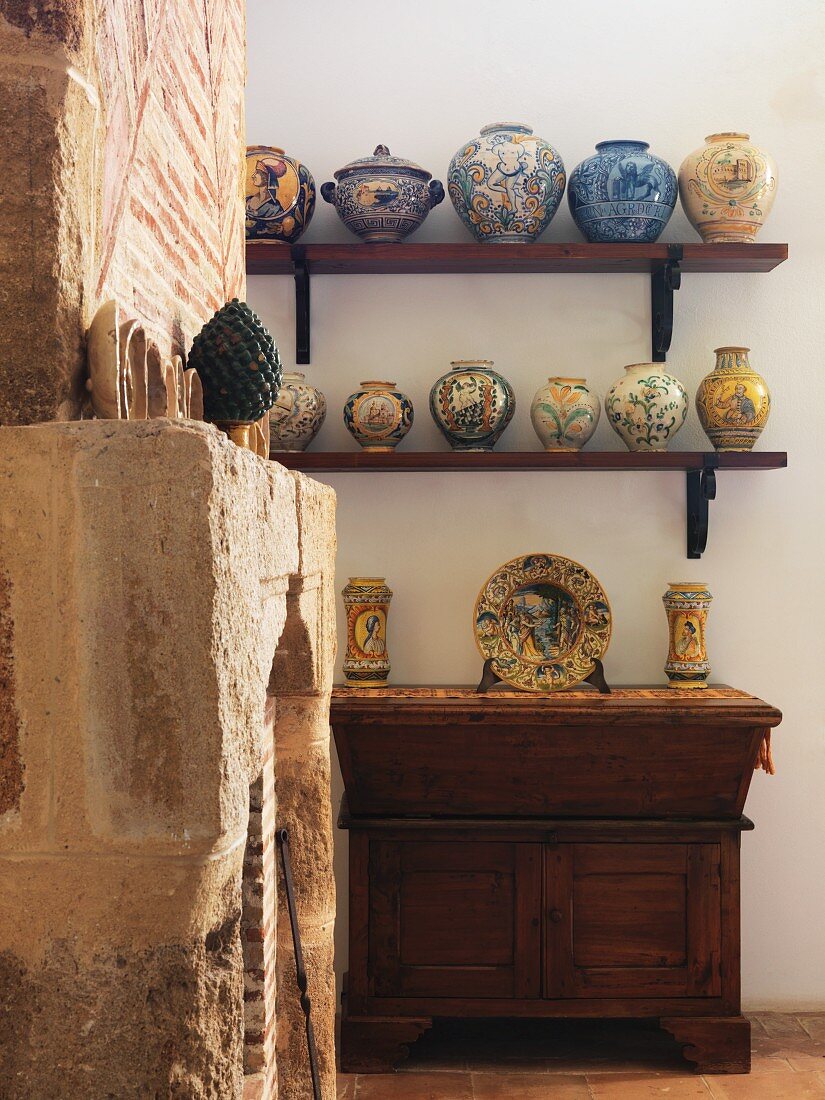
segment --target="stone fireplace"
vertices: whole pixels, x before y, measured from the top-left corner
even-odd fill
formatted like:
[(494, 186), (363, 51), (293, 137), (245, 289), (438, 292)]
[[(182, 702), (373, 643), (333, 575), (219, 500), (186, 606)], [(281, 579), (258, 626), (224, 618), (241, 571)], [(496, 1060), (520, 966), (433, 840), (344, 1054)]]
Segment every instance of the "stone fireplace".
[(236, 447), (210, 426), (185, 420), (84, 421), (84, 334), (99, 304), (114, 297), (162, 357), (185, 353), (193, 335), (225, 299), (244, 295), (244, 246), (240, 178), (243, 144), (244, 21), (242, 0), (55, 0), (47, 6), (9, 0), (0, 7), (0, 80), (4, 141), (0, 154), (4, 269), (0, 293), (0, 1079), (4, 1098), (145, 1096), (303, 1098), (311, 1093), (291, 937), (278, 866), (275, 826), (288, 828), (324, 1099), (335, 1096), (328, 706), (334, 653), (334, 493)]

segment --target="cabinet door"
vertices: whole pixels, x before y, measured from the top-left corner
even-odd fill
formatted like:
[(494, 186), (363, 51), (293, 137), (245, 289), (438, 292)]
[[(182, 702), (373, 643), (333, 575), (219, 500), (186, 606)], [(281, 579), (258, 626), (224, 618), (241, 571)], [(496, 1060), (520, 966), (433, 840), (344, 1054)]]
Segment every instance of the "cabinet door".
[(721, 991), (720, 959), (721, 937), (720, 851), (719, 844), (584, 844), (561, 844), (545, 849), (545, 996), (550, 997), (667, 997), (718, 996)]
[(541, 909), (542, 887), (541, 845), (489, 842), (372, 841), (370, 845), (370, 904), (369, 967), (371, 991), (376, 996), (461, 997), (539, 997), (541, 993)]

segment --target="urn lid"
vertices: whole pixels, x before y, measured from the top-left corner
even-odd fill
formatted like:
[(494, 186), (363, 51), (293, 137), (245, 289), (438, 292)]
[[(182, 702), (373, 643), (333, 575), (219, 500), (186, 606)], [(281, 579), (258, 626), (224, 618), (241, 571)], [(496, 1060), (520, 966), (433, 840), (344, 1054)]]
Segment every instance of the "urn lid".
[(426, 181), (431, 179), (432, 174), (408, 159), (392, 156), (387, 146), (380, 144), (375, 149), (373, 155), (359, 158), (346, 165), (334, 173), (336, 180), (353, 173), (367, 171), (380, 171), (390, 169), (401, 169)]

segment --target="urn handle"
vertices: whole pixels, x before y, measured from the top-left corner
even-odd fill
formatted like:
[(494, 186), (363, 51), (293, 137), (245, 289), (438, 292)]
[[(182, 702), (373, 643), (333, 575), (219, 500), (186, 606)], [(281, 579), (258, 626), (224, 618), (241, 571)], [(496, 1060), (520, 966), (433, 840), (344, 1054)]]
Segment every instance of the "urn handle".
[(433, 208), (442, 202), (445, 196), (443, 184), (438, 180), (432, 179), (429, 184), (430, 208)]
[(320, 189), (322, 197), (327, 203), (334, 204), (335, 202), (335, 198), (336, 184), (330, 181), (322, 184)]

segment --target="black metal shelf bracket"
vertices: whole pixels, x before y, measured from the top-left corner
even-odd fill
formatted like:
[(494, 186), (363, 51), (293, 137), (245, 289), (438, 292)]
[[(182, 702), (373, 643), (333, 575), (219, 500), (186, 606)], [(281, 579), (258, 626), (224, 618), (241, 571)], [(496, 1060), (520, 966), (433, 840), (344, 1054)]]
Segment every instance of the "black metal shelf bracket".
[(668, 259), (651, 272), (652, 362), (665, 362), (672, 341), (674, 317), (674, 292), (681, 287), (681, 272), (680, 263), (683, 258), (683, 245), (671, 243), (668, 247)]
[(719, 461), (717, 453), (708, 453), (703, 456), (703, 466), (701, 470), (689, 470), (686, 474), (686, 511), (687, 555), (688, 559), (699, 559), (706, 548), (708, 535), (709, 515), (709, 501), (716, 499), (716, 472)]
[(295, 284), (296, 318), (296, 363), (303, 365), (310, 363), (310, 270), (306, 255), (305, 245), (294, 245), (291, 249), (291, 257)]

